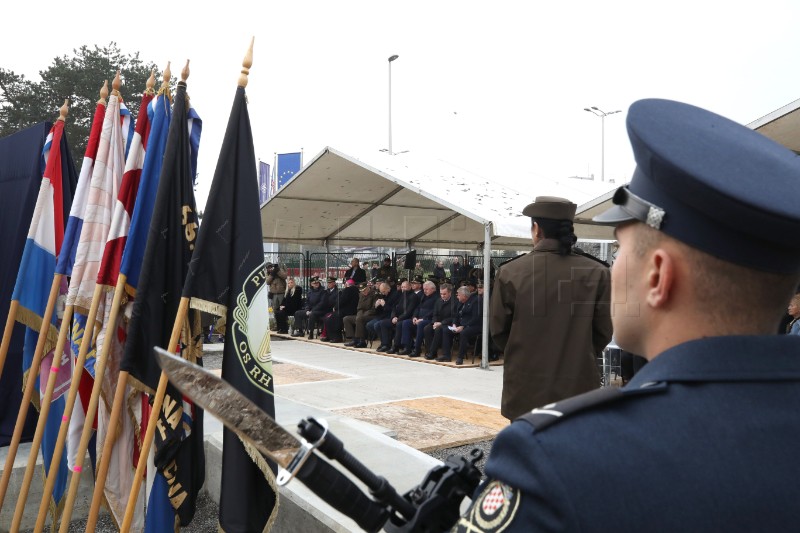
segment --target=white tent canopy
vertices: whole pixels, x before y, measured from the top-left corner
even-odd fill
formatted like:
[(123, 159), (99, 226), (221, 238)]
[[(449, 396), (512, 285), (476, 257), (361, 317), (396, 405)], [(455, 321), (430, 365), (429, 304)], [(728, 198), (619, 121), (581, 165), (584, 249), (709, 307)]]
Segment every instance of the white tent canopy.
[[(380, 151), (354, 158), (328, 146), (292, 178), (276, 195), (261, 206), (261, 221), (264, 241), (334, 246), (381, 246), (413, 248), (483, 249), (484, 285), (489, 286), (491, 249), (527, 249), (531, 248), (530, 219), (521, 214), (523, 209), (535, 196), (546, 195), (567, 197), (578, 204), (584, 204), (597, 195), (579, 191), (575, 186), (556, 183), (520, 183), (520, 187), (531, 191), (530, 197), (501, 186), (456, 166), (437, 159), (423, 158), (407, 153), (391, 154)], [(580, 238), (611, 239), (611, 229), (576, 220), (576, 232)], [(488, 301), (487, 297), (483, 308), (482, 368), (488, 368)], [(581, 183), (582, 188), (601, 185), (608, 189), (611, 184), (595, 184)]]
[[(263, 241), (338, 246), (375, 246), (471, 249), (481, 248), (488, 233), (491, 248), (521, 250), (531, 248), (530, 220), (521, 214), (523, 208), (538, 195), (565, 196), (579, 204), (593, 198), (593, 194), (580, 191), (576, 187), (555, 183), (520, 184), (520, 188), (531, 189), (531, 194), (527, 196), (441, 160), (416, 156), (409, 153), (393, 154), (379, 152), (353, 157), (329, 147), (319, 154), (261, 208)], [(580, 238), (600, 239), (612, 237), (607, 228), (586, 223), (577, 223), (576, 232)], [(583, 183), (596, 188), (601, 184)]]

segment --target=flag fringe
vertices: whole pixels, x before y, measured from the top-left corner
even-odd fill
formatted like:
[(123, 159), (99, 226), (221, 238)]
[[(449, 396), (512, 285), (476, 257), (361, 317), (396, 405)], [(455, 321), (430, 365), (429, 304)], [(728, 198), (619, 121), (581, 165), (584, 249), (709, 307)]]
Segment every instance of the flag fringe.
[(277, 517), (277, 513), (279, 508), (279, 492), (275, 477), (270, 467), (259, 451), (253, 446), (237, 435), (245, 450), (251, 459), (262, 472), (270, 487), (273, 491), (275, 495), (275, 504), (272, 510), (269, 518), (262, 532), (266, 533), (270, 531)]
[[(40, 332), (42, 325), (42, 317), (36, 313), (19, 305), (16, 317), (16, 321), (35, 331)], [(58, 330), (51, 324), (47, 332), (47, 337), (42, 354), (46, 354), (55, 348), (58, 340)]]
[(225, 317), (227, 312), (227, 306), (214, 302), (194, 297), (190, 301), (190, 307), (219, 317)]

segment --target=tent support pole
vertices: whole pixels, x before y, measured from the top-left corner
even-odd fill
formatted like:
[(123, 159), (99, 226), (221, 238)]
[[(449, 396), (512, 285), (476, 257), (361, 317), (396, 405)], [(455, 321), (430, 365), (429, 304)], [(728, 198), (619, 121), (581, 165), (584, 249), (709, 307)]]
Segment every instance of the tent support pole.
[(489, 369), (489, 310), (490, 288), (490, 273), (492, 222), (486, 222), (484, 225), (483, 266), (483, 277), (484, 293), (482, 315), (483, 325), (482, 323), (481, 369)]

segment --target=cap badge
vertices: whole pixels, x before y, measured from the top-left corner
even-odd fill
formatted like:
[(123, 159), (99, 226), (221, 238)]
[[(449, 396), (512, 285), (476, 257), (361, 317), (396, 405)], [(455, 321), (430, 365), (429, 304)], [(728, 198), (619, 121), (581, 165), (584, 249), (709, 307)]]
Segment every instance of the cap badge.
[(664, 210), (658, 207), (654, 206), (650, 206), (647, 215), (646, 224), (656, 230), (660, 229), (665, 214)]

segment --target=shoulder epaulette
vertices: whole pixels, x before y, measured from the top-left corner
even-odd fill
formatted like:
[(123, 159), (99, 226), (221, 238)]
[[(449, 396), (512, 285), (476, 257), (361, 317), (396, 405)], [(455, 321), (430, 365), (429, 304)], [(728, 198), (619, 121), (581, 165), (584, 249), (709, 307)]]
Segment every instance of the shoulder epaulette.
[(595, 261), (607, 267), (611, 267), (609, 263), (577, 247), (572, 247), (572, 251), (574, 254), (582, 256)]
[(498, 265), (498, 268), (503, 266), (509, 263), (527, 255), (527, 253), (523, 254), (521, 254), (517, 256), (507, 260), (503, 262)]
[(573, 414), (601, 405), (613, 402), (625, 397), (656, 392), (666, 390), (667, 383), (663, 382), (648, 383), (637, 389), (622, 389), (615, 387), (603, 387), (554, 403), (549, 404), (518, 417), (516, 420), (522, 420), (530, 424), (537, 432)]

